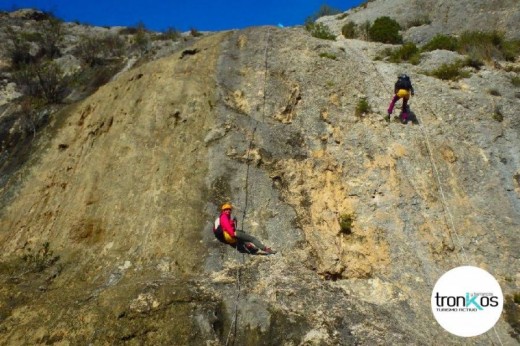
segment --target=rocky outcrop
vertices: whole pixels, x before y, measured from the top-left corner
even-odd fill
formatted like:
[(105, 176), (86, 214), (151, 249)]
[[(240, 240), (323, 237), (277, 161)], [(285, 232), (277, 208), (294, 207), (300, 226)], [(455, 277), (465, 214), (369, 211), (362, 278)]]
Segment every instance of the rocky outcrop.
[(118, 73), (128, 70), (133, 67), (171, 54), (196, 38), (191, 35), (170, 31), (166, 33), (153, 33), (143, 27), (135, 28), (116, 27), (104, 28), (72, 23), (65, 23), (50, 14), (35, 10), (27, 9), (6, 13), (0, 13), (0, 186), (4, 184), (5, 179), (26, 160), (29, 145), (39, 132), (49, 124), (50, 115), (66, 105), (77, 103), (93, 93), (102, 85), (118, 77)]
[(432, 1), (426, 0), (397, 0), (393, 1), (381, 0), (368, 1), (356, 8), (346, 11), (344, 15), (323, 17), (318, 20), (329, 26), (335, 33), (340, 34), (342, 26), (349, 21), (361, 25), (368, 21), (372, 23), (379, 17), (388, 16), (399, 22), (403, 28), (403, 36), (405, 40), (419, 44), (427, 42), (437, 34), (459, 34), (465, 31), (472, 31), (476, 29), (484, 31), (496, 31), (503, 32), (510, 38), (520, 39), (520, 12), (517, 1), (511, 0), (485, 1), (487, 0), (459, 1), (455, 2), (447, 0)]
[[(519, 102), (510, 78), (518, 74), (488, 66), (457, 82), (440, 81), (423, 73), (425, 67), (372, 60), (382, 45), (355, 40), (324, 41), (311, 37), (304, 29), (263, 27), (209, 35), (167, 57), (128, 70), (84, 100), (52, 115), (49, 126), (36, 137), (27, 164), (8, 177), (0, 192), (0, 240), (3, 250), (0, 265), (0, 342), (4, 344), (64, 343), (201, 345), (240, 344), (256, 345), (409, 344), (515, 344), (513, 324), (504, 316), (492, 332), (468, 340), (447, 334), (434, 320), (429, 303), (432, 287), (441, 274), (458, 265), (474, 265), (488, 270), (498, 279), (506, 296), (518, 292), (520, 283), (518, 253), (520, 218)], [(210, 232), (219, 204), (232, 200), (240, 226), (280, 252), (273, 256), (245, 256), (218, 242)], [(383, 121), (397, 75), (405, 71), (411, 75), (417, 93), (410, 103), (414, 121), (406, 125)], [(363, 98), (372, 110), (357, 116), (356, 109)]]

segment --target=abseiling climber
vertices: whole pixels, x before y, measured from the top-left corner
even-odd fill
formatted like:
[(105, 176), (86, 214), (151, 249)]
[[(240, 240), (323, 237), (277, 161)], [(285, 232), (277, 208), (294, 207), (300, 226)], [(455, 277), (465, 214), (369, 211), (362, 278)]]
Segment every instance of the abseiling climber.
[(213, 233), (218, 240), (235, 248), (242, 253), (265, 255), (275, 254), (276, 252), (263, 244), (257, 239), (241, 230), (237, 230), (236, 219), (231, 217), (233, 206), (229, 203), (224, 203), (221, 208), (220, 216), (214, 221)]
[(409, 76), (405, 74), (399, 75), (394, 87), (394, 95), (388, 109), (388, 114), (385, 120), (389, 121), (394, 108), (395, 104), (399, 99), (403, 98), (402, 109), (400, 116), (401, 123), (406, 124), (408, 120), (408, 115), (409, 111), (408, 106), (408, 102), (411, 93), (412, 97), (415, 93)]

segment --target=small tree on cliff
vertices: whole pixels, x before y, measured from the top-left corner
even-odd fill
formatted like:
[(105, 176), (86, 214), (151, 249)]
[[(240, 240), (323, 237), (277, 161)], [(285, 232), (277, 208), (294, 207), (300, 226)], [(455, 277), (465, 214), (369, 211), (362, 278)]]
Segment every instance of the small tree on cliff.
[(402, 36), (398, 33), (401, 28), (398, 22), (391, 18), (386, 16), (376, 19), (369, 29), (369, 38), (373, 41), (378, 42), (395, 44), (402, 43)]

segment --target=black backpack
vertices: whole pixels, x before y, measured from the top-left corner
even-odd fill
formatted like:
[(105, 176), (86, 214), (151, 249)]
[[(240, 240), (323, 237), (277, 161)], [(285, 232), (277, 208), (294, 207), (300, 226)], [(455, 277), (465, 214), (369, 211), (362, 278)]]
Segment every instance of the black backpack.
[(395, 88), (397, 89), (401, 89), (410, 90), (412, 87), (410, 79), (408, 76), (404, 75), (405, 76), (399, 76), (397, 81), (395, 84)]

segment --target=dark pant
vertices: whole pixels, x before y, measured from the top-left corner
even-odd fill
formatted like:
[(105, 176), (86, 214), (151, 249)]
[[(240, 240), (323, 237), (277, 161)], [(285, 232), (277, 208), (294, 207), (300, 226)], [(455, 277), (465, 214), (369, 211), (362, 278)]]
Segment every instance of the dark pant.
[[(407, 113), (407, 109), (408, 97), (403, 97), (402, 114), (403, 118), (406, 119), (408, 114)], [(401, 97), (397, 95), (395, 95), (392, 100), (389, 106), (388, 110), (388, 114), (391, 114), (393, 111), (395, 104)]]
[(257, 239), (241, 230), (235, 230), (235, 235), (238, 241), (243, 243), (250, 242), (254, 244), (259, 250), (263, 250), (267, 247), (263, 244)]

